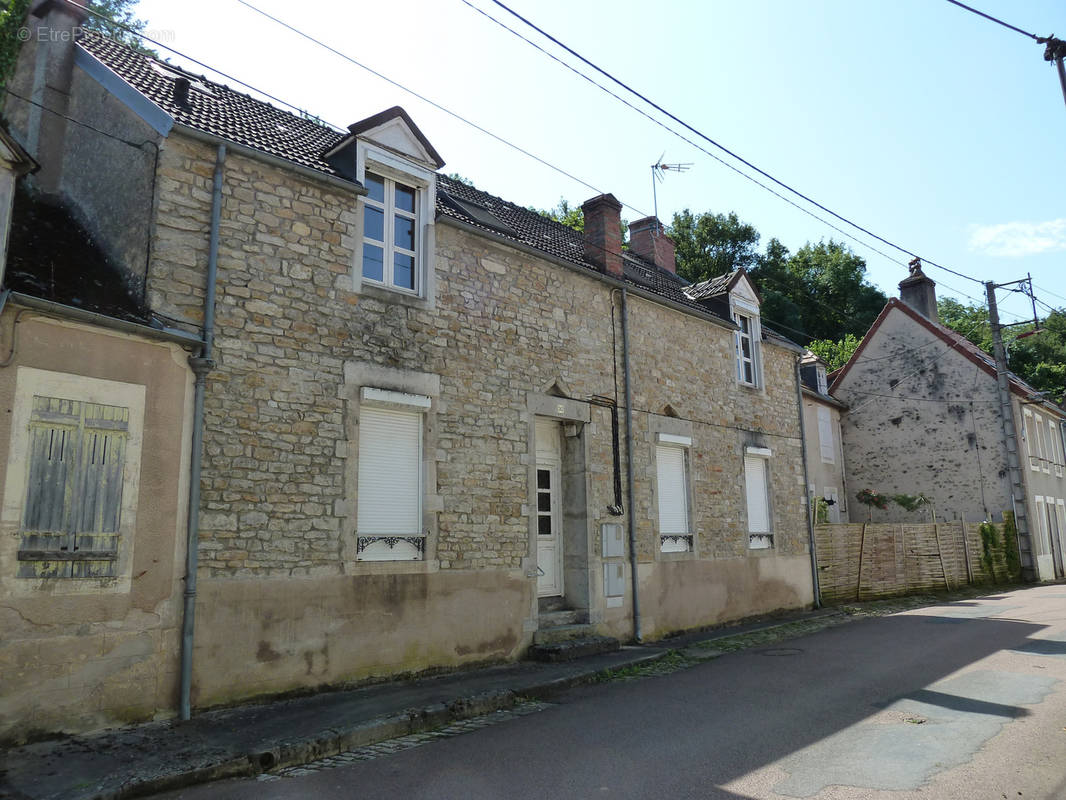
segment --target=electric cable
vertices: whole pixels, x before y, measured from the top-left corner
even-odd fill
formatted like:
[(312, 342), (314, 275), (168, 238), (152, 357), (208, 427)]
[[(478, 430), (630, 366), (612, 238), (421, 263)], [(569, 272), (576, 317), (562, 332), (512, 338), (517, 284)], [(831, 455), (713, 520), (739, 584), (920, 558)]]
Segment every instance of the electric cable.
[[(779, 186), (846, 224), (883, 243), (913, 258), (922, 258), (923, 263), (943, 270), (970, 281), (981, 284), (980, 280), (927, 259), (885, 238), (837, 213), (752, 163), (670, 112), (644, 95), (617, 78), (510, 8), (500, 0), (491, 0), (498, 6), (567, 52), (689, 131)], [(246, 4), (245, 0), (237, 0)]]
[(1040, 37), (1016, 27), (997, 18), (962, 3), (957, 0), (946, 0), (950, 3), (973, 13), (1004, 27), (1019, 33), (1027, 37), (1039, 42)]

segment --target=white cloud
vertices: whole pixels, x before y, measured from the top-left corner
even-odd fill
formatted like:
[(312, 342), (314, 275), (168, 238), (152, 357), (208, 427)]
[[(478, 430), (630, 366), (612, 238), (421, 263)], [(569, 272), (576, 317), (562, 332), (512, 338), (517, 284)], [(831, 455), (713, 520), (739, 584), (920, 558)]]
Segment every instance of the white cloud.
[(1066, 250), (1066, 217), (1042, 222), (1012, 222), (990, 225), (971, 225), (969, 245), (971, 250), (998, 257), (1020, 257), (1050, 252)]

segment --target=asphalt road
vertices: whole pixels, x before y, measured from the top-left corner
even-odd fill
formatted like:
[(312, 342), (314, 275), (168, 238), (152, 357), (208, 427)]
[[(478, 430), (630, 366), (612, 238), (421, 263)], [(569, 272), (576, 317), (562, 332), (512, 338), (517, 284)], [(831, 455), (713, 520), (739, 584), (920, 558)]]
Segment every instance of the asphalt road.
[(390, 798), (773, 798), (973, 800), (1012, 798), (1066, 799), (1066, 587), (1059, 584), (855, 622), (770, 646), (734, 653), (673, 674), (575, 689), (538, 712), (370, 760), (279, 779), (223, 782), (167, 794), (170, 800), (200, 798)]

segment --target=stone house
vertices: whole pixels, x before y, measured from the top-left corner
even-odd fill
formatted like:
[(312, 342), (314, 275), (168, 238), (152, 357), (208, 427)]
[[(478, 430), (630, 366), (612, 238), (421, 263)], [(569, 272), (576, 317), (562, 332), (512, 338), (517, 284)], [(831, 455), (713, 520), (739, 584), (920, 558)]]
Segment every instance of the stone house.
[[(934, 512), (938, 520), (999, 521), (1004, 512), (1015, 511), (1020, 523), (1019, 549), (1023, 568), (1031, 577), (1043, 580), (1061, 576), (1066, 523), (1063, 433), (1066, 414), (1014, 374), (1009, 375), (1012, 420), (1020, 443), (1022, 490), (1013, 491), (994, 358), (938, 321), (934, 282), (916, 265), (901, 285), (901, 299), (890, 299), (849, 361), (832, 376), (831, 393), (849, 407), (843, 419), (843, 436), (853, 502), (856, 490), (868, 489), (884, 494), (926, 495), (932, 504), (909, 513), (892, 502), (885, 511), (874, 511), (877, 522), (928, 522)], [(870, 510), (858, 502), (849, 503), (852, 522), (866, 521)]]
[(848, 521), (848, 508), (846, 470), (840, 420), (846, 411), (844, 404), (829, 395), (826, 362), (808, 350), (801, 360), (801, 376), (804, 423), (803, 431), (808, 473), (808, 496), (815, 522), (836, 523)]
[[(76, 43), (51, 41), (24, 49), (5, 112), (15, 133), (53, 173), (16, 202), (15, 223), (53, 202), (99, 249), (96, 281), (111, 293), (94, 301), (93, 317), (128, 322), (122, 337), (81, 324), (24, 320), (50, 333), (32, 353), (23, 330), (18, 351), (56, 381), (87, 377), (41, 394), (0, 372), (0, 393), (25, 397), (26, 413), (0, 427), (9, 465), (24, 457), (33, 413), (60, 413), (48, 403), (96, 403), (87, 379), (140, 386), (144, 409), (138, 514), (121, 514), (122, 535), (111, 539), (123, 575), (23, 578), (13, 560), (0, 559), (0, 590), (31, 608), (0, 642), (4, 679), (0, 733), (10, 738), (29, 728), (73, 730), (314, 687), (520, 657), (562, 635), (637, 641), (811, 603), (814, 599), (797, 376), (802, 349), (760, 324), (758, 294), (743, 271), (693, 288), (675, 275), (672, 244), (655, 218), (631, 224), (629, 250), (622, 249), (619, 202), (607, 194), (584, 203), (584, 235), (439, 173), (444, 161), (403, 109), (391, 108), (338, 132), (104, 39), (83, 37)], [(11, 549), (25, 528), (26, 477), (3, 486)], [(24, 258), (22, 297), (41, 303), (53, 286), (40, 263)], [(65, 705), (55, 708), (30, 677), (46, 666), (68, 682)], [(52, 27), (76, 23), (63, 3), (45, 2), (37, 10)], [(39, 115), (23, 97), (62, 105), (63, 115)], [(85, 669), (77, 684), (60, 666), (71, 652)], [(142, 644), (134, 659), (121, 660), (126, 634)], [(66, 604), (72, 595), (92, 601), (73, 616)], [(88, 302), (67, 290), (52, 306)], [(93, 713), (77, 716), (71, 708), (89, 697)], [(121, 484), (123, 502), (134, 493), (132, 474)], [(150, 462), (169, 468), (146, 481)], [(170, 436), (149, 446), (149, 428)]]

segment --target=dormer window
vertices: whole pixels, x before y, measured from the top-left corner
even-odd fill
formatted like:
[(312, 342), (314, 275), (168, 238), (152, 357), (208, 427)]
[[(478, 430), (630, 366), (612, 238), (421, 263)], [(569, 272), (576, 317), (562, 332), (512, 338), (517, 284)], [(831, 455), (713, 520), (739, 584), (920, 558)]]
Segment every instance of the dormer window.
[(434, 239), (437, 172), (445, 163), (406, 113), (400, 107), (394, 107), (349, 126), (349, 134), (323, 154), (323, 158), (340, 177), (360, 184), (367, 190), (358, 200), (351, 290), (385, 301), (430, 308), (435, 306)]
[(419, 294), (419, 254), (418, 250), (419, 214), (418, 189), (396, 180), (372, 173), (367, 170), (364, 182), (368, 192), (365, 198), (363, 221), (362, 277), (366, 280), (409, 292)]
[(824, 395), (828, 394), (827, 377), (825, 367), (820, 364), (816, 364), (816, 371), (817, 389), (819, 393)]

